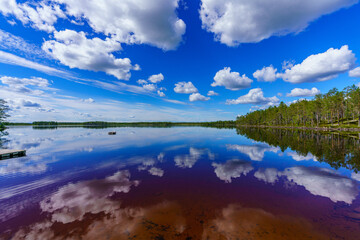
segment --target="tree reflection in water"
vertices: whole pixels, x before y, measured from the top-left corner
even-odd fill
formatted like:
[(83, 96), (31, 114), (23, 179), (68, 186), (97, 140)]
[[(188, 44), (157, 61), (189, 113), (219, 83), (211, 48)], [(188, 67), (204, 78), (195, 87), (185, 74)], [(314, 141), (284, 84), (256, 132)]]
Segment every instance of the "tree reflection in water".
[(329, 163), (327, 164), (336, 169), (343, 167), (356, 172), (360, 171), (360, 141), (357, 135), (343, 135), (336, 133), (323, 133), (316, 131), (293, 130), (279, 129), (247, 128), (238, 128), (237, 133), (259, 142), (264, 142), (274, 147), (279, 147), (282, 152), (289, 148), (305, 158), (310, 154), (316, 157), (317, 161)]

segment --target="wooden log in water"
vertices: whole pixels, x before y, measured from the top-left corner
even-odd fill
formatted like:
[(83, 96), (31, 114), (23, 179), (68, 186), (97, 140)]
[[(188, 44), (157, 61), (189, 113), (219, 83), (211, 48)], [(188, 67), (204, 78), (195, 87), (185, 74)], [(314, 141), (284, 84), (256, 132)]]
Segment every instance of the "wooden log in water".
[(4, 149), (0, 149), (0, 160), (11, 158), (17, 157), (21, 157), (26, 155), (26, 150), (18, 150)]

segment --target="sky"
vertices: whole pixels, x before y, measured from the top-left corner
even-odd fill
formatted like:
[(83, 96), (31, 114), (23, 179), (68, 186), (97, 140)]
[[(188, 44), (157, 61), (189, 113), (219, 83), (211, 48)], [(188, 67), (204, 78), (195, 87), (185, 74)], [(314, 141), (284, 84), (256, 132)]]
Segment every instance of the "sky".
[(187, 0), (34, 0), (0, 0), (0, 98), (6, 100), (11, 109), (9, 121), (15, 122), (50, 121), (110, 121), (127, 122), (150, 121), (200, 121), (233, 120), (239, 115), (277, 105), (282, 101), (289, 104), (300, 99), (312, 99), (316, 94), (325, 93), (335, 87), (340, 90), (351, 85), (360, 83), (360, 5), (357, 0)]

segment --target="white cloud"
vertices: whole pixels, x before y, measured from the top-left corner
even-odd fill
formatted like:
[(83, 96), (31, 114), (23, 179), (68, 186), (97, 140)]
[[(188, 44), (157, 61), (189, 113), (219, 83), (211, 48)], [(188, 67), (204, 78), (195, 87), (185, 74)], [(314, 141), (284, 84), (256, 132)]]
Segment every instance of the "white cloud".
[(227, 150), (233, 150), (238, 151), (245, 154), (249, 156), (249, 158), (253, 161), (262, 161), (264, 157), (265, 152), (271, 152), (275, 153), (279, 151), (281, 149), (274, 147), (272, 147), (266, 144), (243, 145), (230, 144), (227, 144), (226, 146)]
[(245, 74), (241, 76), (238, 72), (231, 72), (231, 68), (230, 67), (226, 67), (223, 69), (218, 71), (214, 78), (214, 82), (210, 85), (214, 87), (217, 86), (223, 86), (227, 89), (232, 90), (238, 90), (250, 87), (253, 80), (249, 79)]
[(293, 160), (298, 161), (305, 161), (312, 160), (317, 161), (317, 158), (310, 153), (309, 153), (305, 156), (303, 156), (295, 152), (288, 152), (287, 155), (288, 156), (292, 157)]
[(54, 35), (55, 40), (44, 41), (42, 48), (56, 59), (57, 59), (63, 64), (72, 68), (77, 68), (85, 70), (98, 71), (102, 71), (119, 79), (128, 81), (131, 75), (129, 70), (139, 70), (139, 65), (132, 66), (130, 59), (126, 58), (121, 59), (116, 57), (111, 53), (113, 52), (121, 50), (121, 44), (111, 39), (107, 38), (104, 40), (97, 38), (88, 39), (84, 32), (77, 32), (70, 30), (63, 30), (65, 31), (55, 32)]
[(167, 90), (163, 87), (161, 87), (159, 88), (156, 83), (161, 82), (164, 78), (162, 74), (161, 73), (159, 74), (150, 76), (148, 79), (151, 83), (147, 83), (149, 82), (146, 80), (140, 79), (136, 82), (140, 85), (142, 85), (142, 88), (147, 91), (152, 92), (157, 92), (157, 95), (161, 97), (165, 97), (167, 95), (163, 92)]
[(0, 1), (0, 11), (3, 15), (8, 16), (13, 16), (23, 23), (24, 25), (28, 24), (32, 27), (36, 29), (48, 32), (51, 32), (55, 30), (54, 25), (58, 18), (64, 18), (66, 17), (59, 5), (55, 4), (51, 2), (46, 2), (44, 1), (36, 3), (32, 3), (31, 5), (27, 3), (18, 4), (15, 0), (7, 0), (5, 1)]
[(194, 93), (189, 96), (189, 100), (190, 102), (199, 101), (206, 101), (210, 100), (210, 97), (206, 97), (202, 95), (199, 93)]
[(86, 103), (93, 103), (96, 101), (94, 99), (90, 98), (86, 99), (81, 100)]
[(109, 197), (116, 193), (122, 192), (123, 193), (128, 193), (132, 186), (137, 186), (140, 181), (129, 181), (130, 174), (127, 170), (117, 172), (113, 175), (100, 180), (92, 180), (75, 183), (71, 183), (62, 187), (54, 194), (47, 199), (43, 200), (40, 204), (42, 211), (52, 213), (52, 222), (69, 223), (78, 220), (82, 220), (85, 214), (89, 213), (96, 214), (101, 212), (110, 213), (119, 208), (119, 205), (115, 202), (109, 199)]
[(359, 172), (357, 173), (353, 172), (352, 174), (351, 172), (351, 178), (355, 180), (360, 182), (360, 173)]
[(163, 81), (164, 79), (164, 77), (162, 73), (158, 73), (160, 74), (153, 75), (148, 78), (149, 81), (153, 83), (157, 83)]
[(177, 167), (184, 168), (192, 168), (197, 161), (205, 155), (207, 154), (208, 158), (211, 159), (213, 158), (213, 154), (207, 149), (201, 149), (190, 147), (189, 152), (189, 154), (175, 156), (174, 160)]
[(277, 169), (273, 168), (269, 168), (265, 169), (259, 169), (259, 170), (255, 172), (254, 176), (258, 179), (265, 182), (266, 183), (274, 184), (278, 179), (279, 175), (279, 171)]
[(218, 96), (219, 94), (214, 91), (210, 90), (209, 92), (208, 90), (207, 96)]
[(179, 19), (176, 12), (179, 0), (155, 0), (151, 1), (137, 0), (124, 0), (120, 1), (114, 0), (100, 0), (96, 1), (80, 0), (75, 1), (71, 0), (55, 0), (58, 2), (65, 5), (66, 15), (73, 16), (77, 19), (82, 19), (86, 20), (95, 32), (99, 32), (116, 39), (117, 41), (129, 44), (149, 44), (165, 50), (169, 50), (176, 49), (182, 40), (182, 36), (185, 32), (186, 26), (183, 20)]
[(26, 100), (22, 100), (22, 103), (21, 103), (23, 107), (39, 108), (42, 106), (38, 103)]
[(200, 14), (203, 28), (215, 34), (215, 39), (229, 46), (234, 46), (243, 43), (258, 42), (273, 36), (282, 36), (291, 33), (298, 33), (304, 30), (310, 23), (323, 15), (331, 13), (341, 8), (350, 6), (358, 2), (357, 0), (339, 0), (323, 1), (301, 0), (293, 0), (289, 1), (277, 0), (270, 1), (266, 0), (226, 0), (222, 1), (214, 0), (202, 0)]
[(358, 68), (353, 69), (350, 71), (349, 72), (349, 76), (352, 77), (360, 77), (360, 67), (356, 67)]
[(14, 0), (0, 1), (0, 12), (6, 16), (13, 16), (24, 24), (28, 24), (34, 28), (48, 32), (55, 31), (54, 25), (59, 18), (66, 18), (72, 23), (77, 25), (82, 24), (82, 20), (86, 20), (94, 31), (116, 39), (116, 41), (128, 44), (148, 44), (166, 50), (174, 50), (182, 41), (182, 37), (185, 32), (186, 28), (184, 21), (178, 18), (177, 13), (178, 5), (179, 0), (155, 0), (150, 2), (142, 0), (124, 0), (120, 2), (115, 0), (101, 0), (95, 1), (79, 0), (75, 2), (71, 0), (60, 0), (44, 1), (29, 4), (27, 3), (19, 4)]
[(278, 177), (285, 176), (287, 180), (295, 183), (298, 185), (302, 186), (313, 195), (325, 197), (329, 198), (331, 201), (336, 202), (342, 201), (348, 204), (351, 204), (358, 194), (358, 188), (359, 184), (355, 181), (346, 177), (342, 176), (337, 172), (331, 169), (323, 168), (297, 166), (299, 167), (294, 167), (288, 168), (281, 172), (274, 169), (264, 170), (259, 170), (255, 175), (258, 179), (264, 181), (268, 183), (273, 183), (277, 181)]
[(179, 82), (175, 84), (174, 92), (175, 91), (177, 93), (182, 93), (186, 94), (197, 93), (198, 91), (198, 89), (194, 86), (192, 82), (188, 81), (190, 82)]
[(251, 165), (251, 163), (235, 159), (233, 160), (229, 160), (225, 163), (221, 164), (217, 163), (212, 163), (212, 165), (215, 169), (215, 173), (219, 179), (220, 179), (228, 183), (232, 183), (232, 178), (238, 178), (242, 175), (246, 176), (248, 173), (254, 169)]
[(153, 84), (144, 84), (143, 87), (145, 90), (153, 92), (156, 91), (157, 87)]
[(271, 103), (275, 103), (279, 102), (279, 100), (276, 96), (270, 97), (264, 97), (263, 92), (261, 88), (254, 88), (256, 89), (251, 89), (248, 94), (242, 96), (237, 99), (229, 100), (226, 101), (226, 104), (261, 104), (263, 105)]
[(165, 97), (165, 93), (159, 90), (158, 89), (157, 94), (161, 97)]
[(286, 176), (290, 182), (292, 181), (299, 185), (303, 186), (311, 193), (315, 195), (326, 197), (330, 199), (334, 202), (342, 201), (346, 203), (351, 204), (356, 197), (358, 193), (358, 184), (352, 180), (348, 178), (342, 176), (333, 170), (322, 168), (293, 167), (286, 169), (282, 174)]
[(320, 94), (320, 90), (316, 89), (318, 88), (313, 87), (312, 89), (307, 89), (295, 88), (291, 90), (291, 92), (286, 94), (287, 97), (307, 97), (314, 96), (318, 94)]
[(140, 85), (143, 85), (148, 83), (146, 80), (140, 79), (138, 81), (137, 79), (137, 83)]
[(148, 171), (151, 175), (161, 177), (164, 175), (164, 170), (163, 170), (159, 168), (153, 167), (148, 170)]
[(354, 67), (356, 59), (354, 53), (353, 54), (346, 44), (339, 49), (330, 48), (326, 52), (313, 55), (306, 58), (302, 63), (294, 65), (290, 68), (285, 70), (285, 72), (277, 75), (277, 76), (282, 78), (284, 81), (292, 83), (315, 82), (324, 81), (332, 79), (336, 77), (340, 74), (348, 71)]
[(275, 81), (277, 77), (276, 76), (277, 69), (271, 65), (268, 67), (264, 67), (260, 70), (257, 70), (257, 71), (253, 73), (253, 77), (257, 79), (258, 81), (263, 82), (271, 82)]
[(6, 64), (15, 65), (24, 67), (32, 69), (49, 74), (50, 75), (58, 76), (67, 77), (69, 74), (63, 71), (50, 67), (31, 61), (3, 51), (0, 51), (0, 62)]

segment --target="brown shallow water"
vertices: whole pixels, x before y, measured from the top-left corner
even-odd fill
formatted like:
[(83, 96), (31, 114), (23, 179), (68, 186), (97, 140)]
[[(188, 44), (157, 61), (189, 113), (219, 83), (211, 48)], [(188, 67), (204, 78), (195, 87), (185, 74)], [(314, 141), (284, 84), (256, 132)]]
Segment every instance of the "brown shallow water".
[[(346, 168), (333, 169), (329, 164), (319, 162), (315, 156), (302, 156), (289, 149), (282, 152), (279, 148), (254, 141), (237, 134), (234, 130), (191, 128), (151, 129), (117, 129), (118, 135), (111, 139), (102, 129), (65, 129), (36, 131), (30, 128), (10, 129), (8, 146), (30, 146), (27, 158), (7, 160), (0, 165), (0, 223), (0, 239), (360, 239), (360, 207), (358, 174)], [(21, 141), (16, 136), (21, 133)], [(39, 158), (39, 154), (47, 152)]]

